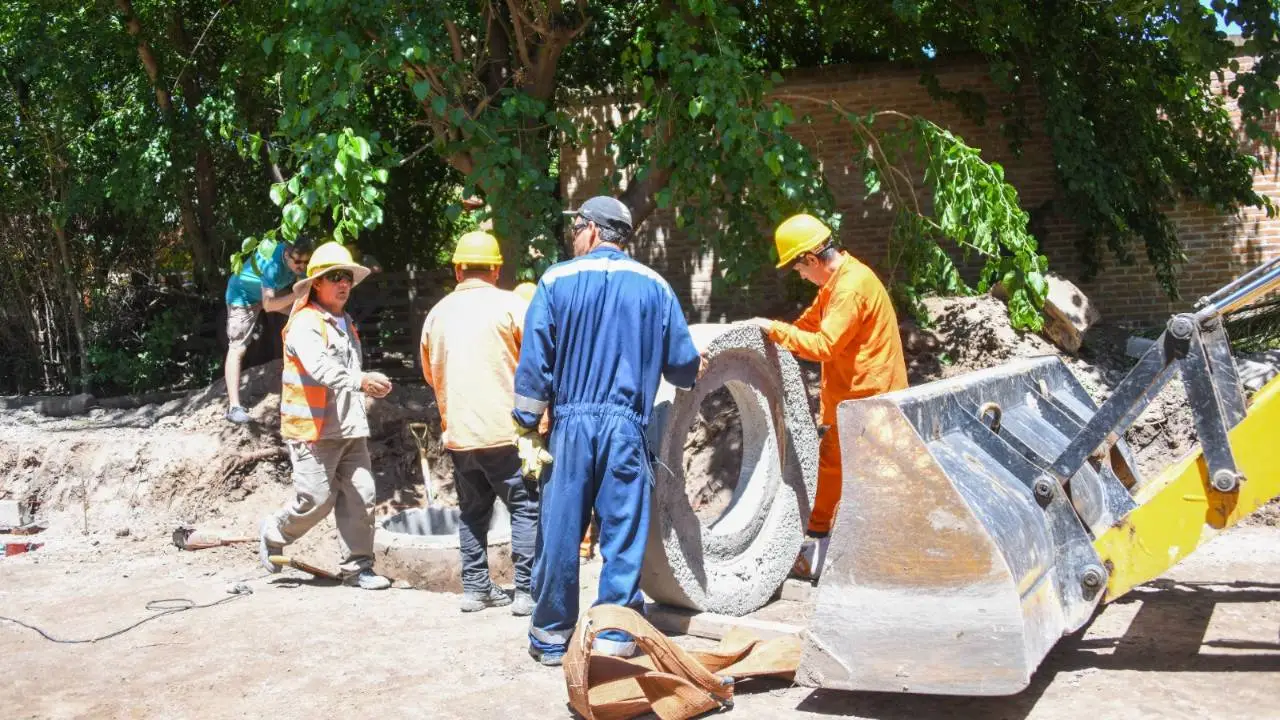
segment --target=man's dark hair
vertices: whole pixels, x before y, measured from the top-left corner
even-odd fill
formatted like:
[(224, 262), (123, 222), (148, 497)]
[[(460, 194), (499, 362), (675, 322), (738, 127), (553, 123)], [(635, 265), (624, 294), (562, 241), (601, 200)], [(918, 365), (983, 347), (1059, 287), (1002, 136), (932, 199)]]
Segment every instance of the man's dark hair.
[(299, 236), (291, 243), (287, 245), (287, 249), (291, 250), (295, 254), (309, 254), (313, 252), (314, 248), (314, 243), (309, 237)]
[(800, 254), (791, 264), (788, 268), (793, 268), (798, 262), (806, 256), (812, 256), (818, 261), (824, 263), (834, 259), (839, 253), (841, 248), (833, 241), (828, 240), (825, 244), (818, 248)]
[(841, 248), (834, 242), (829, 241), (822, 247), (811, 253), (821, 262), (828, 262), (834, 259), (839, 255)]

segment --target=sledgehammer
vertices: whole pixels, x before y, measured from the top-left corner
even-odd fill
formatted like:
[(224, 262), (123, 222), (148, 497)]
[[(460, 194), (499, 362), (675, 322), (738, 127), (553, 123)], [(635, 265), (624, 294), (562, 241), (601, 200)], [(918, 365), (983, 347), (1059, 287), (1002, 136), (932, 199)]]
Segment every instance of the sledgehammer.
[(314, 576), (342, 582), (343, 578), (341, 576), (298, 559), (287, 556), (279, 555), (271, 555), (269, 558), (271, 562), (281, 566), (288, 566), (308, 573)]

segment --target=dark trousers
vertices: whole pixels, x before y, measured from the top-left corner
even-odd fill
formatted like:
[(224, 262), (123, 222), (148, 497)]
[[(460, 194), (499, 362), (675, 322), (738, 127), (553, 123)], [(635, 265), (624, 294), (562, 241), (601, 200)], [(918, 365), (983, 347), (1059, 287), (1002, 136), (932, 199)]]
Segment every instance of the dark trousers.
[(529, 592), (538, 517), (537, 503), (530, 495), (521, 476), (521, 464), (515, 446), (500, 447), (466, 451), (450, 451), (454, 467), (454, 476), (460, 511), (459, 538), (462, 566), (462, 585), (466, 592), (486, 593), (491, 583), (487, 559), (487, 536), (495, 498), (501, 499), (508, 510), (511, 520), (511, 546), (516, 590)]

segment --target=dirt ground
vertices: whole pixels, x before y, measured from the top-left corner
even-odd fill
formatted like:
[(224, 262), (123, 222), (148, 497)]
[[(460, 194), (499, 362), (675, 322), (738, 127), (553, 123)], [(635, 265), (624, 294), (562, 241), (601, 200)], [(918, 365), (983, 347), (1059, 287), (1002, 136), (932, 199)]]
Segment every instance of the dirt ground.
[[(97, 644), (59, 645), (0, 619), (0, 704), (10, 717), (303, 717), (377, 713), (391, 717), (567, 716), (563, 675), (535, 665), (525, 653), (526, 622), (498, 610), (468, 616), (456, 611), (457, 596), (402, 589), (373, 594), (311, 581), (299, 572), (267, 577), (247, 545), (182, 554), (168, 543), (173, 527), (185, 522), (232, 535), (252, 534), (260, 516), (280, 505), (289, 494), (288, 466), (278, 438), (278, 362), (250, 370), (243, 395), (256, 422), (240, 428), (221, 420), (226, 398), (221, 384), (140, 408), (100, 407), (73, 417), (48, 417), (25, 405), (0, 408), (0, 497), (30, 501), (49, 526), (35, 552), (0, 559), (0, 615), (40, 626), (60, 638), (83, 638), (115, 631), (148, 616), (147, 602), (172, 597), (222, 605), (169, 615)], [(1157, 582), (1106, 609), (1084, 633), (1063, 640), (1024, 693), (1011, 698), (966, 699), (816, 691), (764, 680), (744, 683), (734, 713), (738, 717), (931, 717), (1032, 718), (1173, 716), (1208, 717), (1229, 697), (1234, 717), (1280, 717), (1280, 554), (1280, 507), (1273, 504)], [(1013, 332), (998, 300), (982, 297), (931, 301), (935, 327), (904, 334), (914, 384), (1057, 350), (1041, 337)], [(426, 439), (436, 498), (451, 503), (450, 463), (440, 448), (434, 400), (420, 382), (407, 382), (369, 409), (380, 515), (421, 503), (424, 487), (411, 423), (424, 423), (434, 431)], [(741, 430), (731, 398), (719, 391), (709, 396), (686, 444), (685, 466), (695, 506), (714, 516), (732, 491), (740, 464)], [(1151, 473), (1193, 448), (1195, 432), (1180, 385), (1174, 382), (1126, 434), (1144, 473)], [(1090, 333), (1080, 355), (1062, 357), (1096, 400), (1104, 400), (1134, 362), (1123, 354), (1126, 331), (1104, 326)], [(336, 534), (330, 519), (290, 550), (320, 566), (336, 563)], [(817, 407), (817, 367), (806, 366), (814, 411)], [(583, 597), (594, 595), (594, 565), (585, 567)], [(226, 587), (244, 581), (253, 595), (228, 596)]]
[[(240, 581), (255, 591), (213, 607), (165, 616), (98, 644), (58, 645), (12, 623), (0, 621), (0, 693), (7, 718), (118, 717), (271, 717), (364, 716), (421, 718), (568, 717), (563, 674), (537, 665), (525, 653), (526, 622), (497, 609), (464, 616), (456, 610), (457, 596), (412, 590), (364, 591), (318, 583), (295, 571), (268, 577), (243, 546), (190, 553), (158, 549), (154, 538), (93, 540), (70, 537), (33, 552), (0, 560), (0, 614), (38, 626), (64, 640), (113, 632), (147, 616), (148, 601), (180, 597), (202, 604), (232, 597), (224, 588)], [(1053, 651), (1024, 693), (1005, 698), (961, 698), (810, 690), (779, 681), (748, 681), (741, 684), (732, 718), (843, 717), (893, 719), (945, 717), (1065, 720), (1082, 717), (1276, 717), (1280, 702), (1280, 553), (1280, 529), (1248, 526), (1223, 535), (1162, 580), (1105, 609), (1083, 632), (1064, 639)], [(597, 566), (588, 565), (583, 574), (584, 600), (589, 599)]]

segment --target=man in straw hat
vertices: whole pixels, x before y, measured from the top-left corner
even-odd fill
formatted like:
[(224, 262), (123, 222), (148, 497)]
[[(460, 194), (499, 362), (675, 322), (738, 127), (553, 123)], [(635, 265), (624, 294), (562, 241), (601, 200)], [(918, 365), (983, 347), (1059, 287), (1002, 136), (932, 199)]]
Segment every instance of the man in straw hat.
[(366, 589), (387, 589), (389, 580), (372, 572), (373, 556), (375, 486), (367, 443), (369, 432), (364, 396), (385, 397), (393, 387), (387, 377), (377, 372), (362, 372), (360, 339), (351, 317), (344, 312), (352, 288), (367, 277), (371, 270), (354, 262), (349, 251), (339, 243), (328, 242), (316, 249), (307, 267), (306, 277), (293, 286), (296, 301), (285, 329), (281, 403), (281, 434), (287, 444), (293, 469), (294, 497), (283, 509), (263, 520), (260, 530), (260, 555), (262, 564), (273, 573), (282, 568), (270, 559), (304, 534), (333, 509), (343, 555), (340, 570), (348, 583)]

